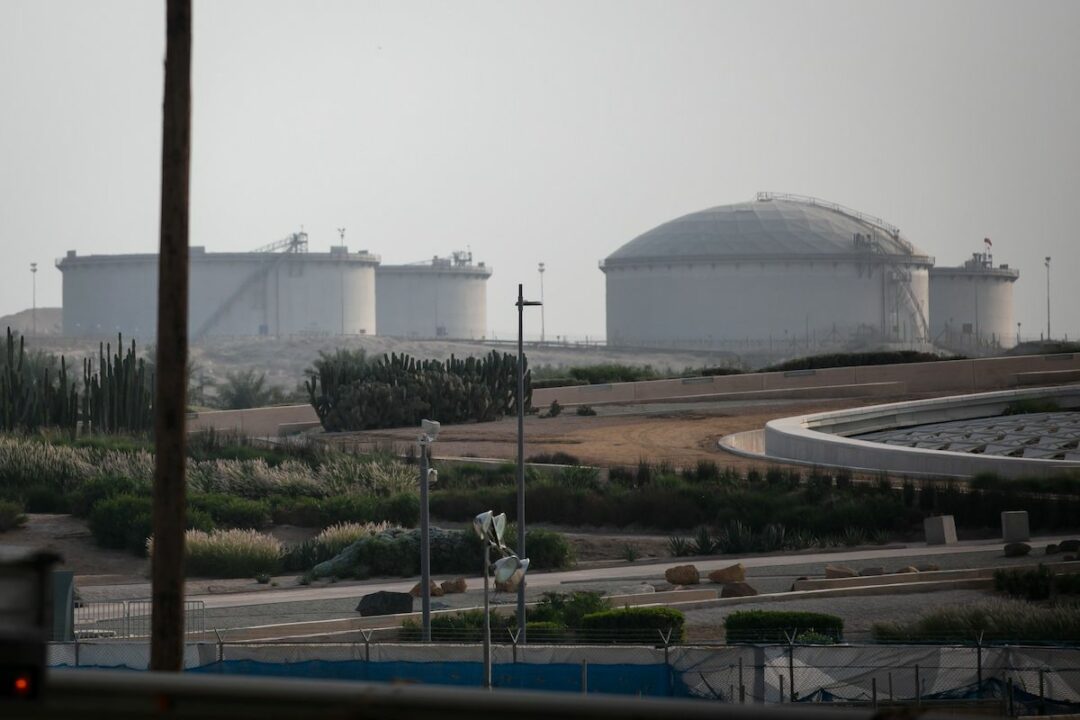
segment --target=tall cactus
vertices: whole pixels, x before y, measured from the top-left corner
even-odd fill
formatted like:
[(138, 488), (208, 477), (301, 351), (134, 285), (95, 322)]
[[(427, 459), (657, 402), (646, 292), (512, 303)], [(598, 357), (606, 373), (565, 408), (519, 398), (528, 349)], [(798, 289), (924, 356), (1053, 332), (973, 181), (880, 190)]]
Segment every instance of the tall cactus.
[[(462, 359), (452, 355), (445, 361), (428, 359), (418, 360), (406, 354), (391, 353), (369, 362), (363, 353), (340, 350), (333, 354), (322, 354), (314, 364), (305, 383), (309, 398), (325, 429), (329, 431), (355, 430), (416, 424), (424, 416), (444, 422), (489, 421), (515, 412), (517, 360), (515, 356), (494, 351), (481, 358), (470, 357)], [(525, 364), (526, 391), (524, 401), (527, 408), (531, 401), (531, 380)]]

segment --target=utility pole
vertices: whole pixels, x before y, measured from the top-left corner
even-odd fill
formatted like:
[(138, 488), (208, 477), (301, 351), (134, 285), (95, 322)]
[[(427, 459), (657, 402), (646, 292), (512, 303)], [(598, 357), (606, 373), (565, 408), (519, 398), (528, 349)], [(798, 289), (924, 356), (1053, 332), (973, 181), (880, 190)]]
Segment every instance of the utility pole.
[[(517, 382), (516, 403), (518, 427), (517, 448), (517, 526), (518, 534), (516, 551), (518, 557), (526, 557), (525, 544), (526, 531), (525, 508), (524, 434), (524, 394), (523, 314), (524, 307), (542, 305), (535, 301), (526, 301), (523, 296), (523, 286), (519, 283), (517, 303), (518, 315)], [(525, 580), (523, 575), (518, 587), (517, 608), (519, 642), (524, 644), (526, 640)]]
[(184, 652), (184, 555), (186, 435), (186, 365), (188, 349), (189, 200), (191, 120), (191, 0), (166, 0), (166, 49), (164, 88), (158, 308), (155, 403), (155, 474), (153, 496), (152, 618), (150, 670), (181, 672)]
[(1046, 274), (1047, 280), (1046, 284), (1047, 306), (1047, 323), (1046, 340), (1048, 343), (1051, 339), (1050, 304), (1051, 293), (1050, 295), (1050, 269), (1051, 257), (1046, 255), (1045, 260)]
[(344, 240), (346, 227), (337, 228), (340, 239), (342, 256), (338, 259), (340, 263), (339, 268), (340, 292), (341, 318), (341, 335), (345, 336), (345, 292), (344, 271), (346, 259), (345, 241)]
[(538, 268), (540, 283), (540, 287), (541, 327), (541, 343), (545, 343), (545, 318), (544, 295), (544, 287), (543, 280), (545, 269), (545, 263), (540, 262)]
[(36, 319), (36, 284), (37, 262), (30, 262), (30, 268), (32, 275), (32, 337), (36, 337), (37, 332)]

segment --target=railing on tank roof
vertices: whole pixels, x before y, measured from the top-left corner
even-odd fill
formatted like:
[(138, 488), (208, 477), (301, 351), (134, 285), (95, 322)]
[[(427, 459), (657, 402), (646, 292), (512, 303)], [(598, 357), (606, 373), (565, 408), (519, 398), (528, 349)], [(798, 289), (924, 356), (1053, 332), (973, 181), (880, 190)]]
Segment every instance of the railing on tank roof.
[(914, 254), (914, 249), (912, 245), (900, 237), (900, 229), (883, 219), (836, 203), (811, 196), (787, 193), (758, 192), (756, 196), (757, 201), (784, 200), (826, 208), (854, 218), (885, 231), (909, 254)]

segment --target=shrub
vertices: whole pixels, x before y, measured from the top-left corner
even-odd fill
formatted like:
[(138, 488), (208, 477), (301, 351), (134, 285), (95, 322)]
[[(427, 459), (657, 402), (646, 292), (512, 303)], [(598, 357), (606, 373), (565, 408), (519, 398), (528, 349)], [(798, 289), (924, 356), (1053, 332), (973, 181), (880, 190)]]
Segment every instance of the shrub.
[[(185, 535), (186, 573), (190, 576), (229, 578), (271, 575), (279, 570), (282, 554), (282, 544), (271, 536), (245, 529), (228, 529), (206, 532), (199, 530), (188, 530)], [(152, 538), (147, 543), (147, 550), (152, 552)]]
[(843, 630), (843, 620), (837, 616), (819, 613), (790, 611), (741, 611), (730, 614), (725, 620), (725, 631), (728, 642), (786, 642), (790, 636), (806, 632), (827, 636), (838, 642), (842, 640)]
[(995, 589), (1012, 597), (1023, 598), (1030, 601), (1046, 600), (1056, 594), (1067, 595), (1080, 594), (1080, 574), (1068, 574), (1056, 575), (1050, 570), (1041, 564), (1035, 569), (1023, 569), (999, 570), (994, 572)]
[(333, 557), (361, 538), (372, 536), (389, 529), (389, 525), (385, 523), (356, 523), (347, 522), (335, 524), (326, 528), (314, 538), (314, 543), (320, 546), (319, 551), (327, 557)]
[(577, 416), (596, 416), (597, 414), (594, 408), (590, 405), (586, 404), (582, 404), (577, 407), (576, 412)]
[(631, 607), (601, 611), (585, 615), (581, 621), (582, 635), (586, 638), (595, 640), (606, 639), (617, 642), (660, 642), (661, 634), (671, 631), (670, 641), (675, 642), (681, 641), (685, 638), (684, 615), (680, 611), (664, 607)]
[(563, 534), (556, 532), (540, 529), (526, 531), (526, 554), (530, 560), (530, 567), (536, 569), (564, 569), (572, 566), (574, 562), (574, 550)]
[(526, 630), (528, 642), (534, 644), (555, 643), (568, 640), (571, 636), (567, 631), (566, 627), (557, 622), (533, 621), (526, 622)]
[(46, 486), (35, 486), (26, 490), (23, 495), (26, 511), (33, 513), (67, 513), (69, 509), (68, 499), (56, 489)]
[(1040, 606), (1022, 600), (998, 599), (976, 604), (936, 609), (924, 614), (916, 621), (905, 623), (878, 623), (873, 626), (874, 637), (878, 642), (943, 641), (972, 641), (981, 636), (987, 642), (1051, 642), (1057, 644), (1080, 642), (1080, 604), (1068, 604)]
[(18, 527), (25, 523), (26, 517), (23, 513), (23, 507), (16, 502), (0, 500), (0, 532), (5, 532)]
[(193, 494), (188, 501), (192, 509), (205, 512), (213, 521), (218, 527), (234, 528), (261, 529), (271, 524), (272, 519), (269, 504), (264, 501), (250, 500), (238, 497), (220, 494)]
[(676, 536), (671, 536), (668, 540), (668, 552), (674, 557), (683, 557), (692, 555), (693, 551), (689, 542), (684, 538)]
[[(483, 638), (483, 610), (469, 610), (454, 614), (442, 614), (431, 617), (431, 637), (434, 642), (481, 642)], [(493, 639), (506, 637), (507, 628), (517, 625), (510, 618), (493, 612), (488, 616)], [(416, 620), (404, 620), (398, 638), (403, 641), (418, 641), (421, 636), (421, 626)]]
[(140, 555), (146, 547), (146, 540), (153, 533), (151, 497), (123, 494), (103, 500), (94, 505), (89, 516), (89, 525), (91, 533), (99, 546), (112, 549), (126, 549)]
[(557, 400), (552, 400), (552, 401), (549, 407), (547, 417), (557, 417), (562, 412), (562, 407)]
[(560, 451), (552, 453), (543, 453), (532, 455), (527, 458), (527, 462), (531, 463), (540, 464), (571, 465), (580, 465), (581, 463), (578, 458), (570, 454)]
[(71, 495), (70, 505), (72, 514), (81, 517), (89, 517), (92, 511), (99, 502), (122, 495), (134, 495), (139, 494), (140, 489), (137, 483), (127, 476), (104, 475), (99, 477), (92, 478), (81, 484)]
[(604, 611), (609, 609), (609, 603), (600, 592), (576, 591), (571, 593), (545, 592), (535, 607), (527, 611), (527, 619), (530, 627), (533, 622), (542, 623), (550, 623), (561, 627), (574, 629), (583, 627), (582, 623), (585, 616)]

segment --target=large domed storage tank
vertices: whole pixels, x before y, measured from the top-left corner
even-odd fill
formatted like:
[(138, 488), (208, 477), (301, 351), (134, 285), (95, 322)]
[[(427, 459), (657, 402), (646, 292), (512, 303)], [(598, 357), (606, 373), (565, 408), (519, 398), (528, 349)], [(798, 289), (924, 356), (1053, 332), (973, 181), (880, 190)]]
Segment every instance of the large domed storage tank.
[(426, 339), (435, 338), (464, 339), (482, 339), (486, 337), (486, 284), (493, 270), (483, 263), (473, 264), (471, 252), (456, 252), (447, 258), (435, 257), (429, 262), (401, 265), (381, 265), (376, 272), (377, 322), (380, 336)]
[(975, 354), (1010, 348), (1016, 345), (1018, 330), (1014, 323), (1013, 300), (1014, 284), (1019, 276), (1019, 271), (1004, 264), (994, 268), (992, 256), (988, 252), (975, 254), (960, 267), (934, 267), (930, 272), (931, 330), (933, 341), (942, 347)]
[(934, 260), (902, 237), (898, 229), (882, 220), (836, 204), (804, 196), (760, 193), (755, 201), (706, 209), (666, 222), (623, 245), (600, 264), (606, 276), (607, 341), (613, 345), (732, 349), (782, 347), (785, 342), (801, 350), (832, 348), (858, 343), (894, 344), (909, 347), (928, 346), (928, 271)]

